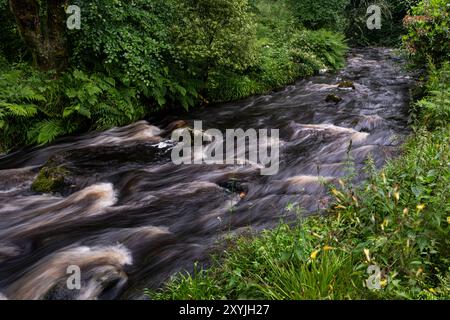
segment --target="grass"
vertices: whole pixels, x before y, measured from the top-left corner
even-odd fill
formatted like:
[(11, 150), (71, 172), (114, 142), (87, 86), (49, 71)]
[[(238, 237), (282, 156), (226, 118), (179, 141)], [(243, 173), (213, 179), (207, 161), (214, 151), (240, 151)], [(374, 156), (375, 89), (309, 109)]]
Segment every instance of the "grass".
[[(327, 215), (300, 220), (293, 224), (282, 223), (276, 230), (268, 230), (256, 235), (238, 237), (232, 246), (219, 256), (214, 256), (211, 267), (204, 269), (198, 266), (193, 274), (183, 273), (173, 276), (161, 290), (145, 292), (153, 299), (340, 299), (450, 299), (450, 259), (449, 240), (450, 208), (449, 197), (450, 165), (450, 133), (448, 112), (449, 102), (445, 97), (450, 87), (448, 80), (449, 68), (447, 64), (442, 69), (432, 71), (428, 85), (429, 95), (414, 106), (415, 123), (413, 135), (405, 145), (403, 156), (388, 163), (381, 171), (377, 171), (369, 159), (367, 166), (369, 178), (364, 186), (353, 186), (348, 179), (341, 180), (338, 186), (331, 186), (330, 191), (335, 200)], [(374, 273), (369, 267), (379, 271)]]

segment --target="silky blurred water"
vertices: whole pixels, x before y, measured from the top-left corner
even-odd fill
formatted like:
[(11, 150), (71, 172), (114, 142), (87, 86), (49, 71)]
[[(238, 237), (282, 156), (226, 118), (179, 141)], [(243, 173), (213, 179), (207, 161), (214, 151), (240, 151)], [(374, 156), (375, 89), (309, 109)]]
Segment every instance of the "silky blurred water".
[[(24, 150), (0, 158), (0, 295), (10, 299), (142, 299), (144, 288), (157, 288), (170, 275), (183, 269), (192, 270), (193, 261), (207, 262), (208, 252), (221, 245), (221, 239), (227, 235), (273, 227), (281, 220), (294, 219), (297, 213), (292, 207), (300, 207), (302, 216), (318, 213), (328, 205), (328, 199), (322, 181), (332, 181), (347, 174), (349, 158), (357, 173), (362, 173), (362, 167), (370, 154), (378, 168), (389, 158), (395, 156), (408, 133), (407, 124), (410, 90), (414, 84), (413, 78), (402, 69), (402, 61), (391, 50), (380, 48), (352, 49), (349, 55), (347, 67), (337, 74), (325, 74), (302, 80), (274, 93), (250, 98), (242, 101), (207, 107), (182, 116), (170, 115), (103, 132), (65, 138), (49, 146)], [(166, 143), (172, 130), (181, 126), (192, 126), (194, 120), (203, 120), (203, 129), (280, 129), (280, 171), (274, 176), (261, 176), (256, 165), (173, 165), (170, 156), (172, 143)], [(50, 195), (33, 192), (30, 187), (38, 172), (49, 161), (70, 171), (71, 183), (61, 194)], [(67, 275), (66, 270), (69, 265), (78, 265), (82, 272), (82, 289), (69, 290), (66, 285)], [(337, 88), (342, 80), (354, 81), (354, 89)], [(344, 99), (338, 103), (326, 102), (328, 94), (336, 94)], [(355, 179), (360, 182), (365, 176), (360, 174)]]

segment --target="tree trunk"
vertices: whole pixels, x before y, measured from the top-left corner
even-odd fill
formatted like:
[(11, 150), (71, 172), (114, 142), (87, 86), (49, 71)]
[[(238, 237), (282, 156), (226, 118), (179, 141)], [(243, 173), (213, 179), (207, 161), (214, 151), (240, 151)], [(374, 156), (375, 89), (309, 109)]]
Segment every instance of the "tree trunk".
[(61, 71), (68, 66), (68, 52), (65, 34), (66, 26), (65, 22), (66, 18), (65, 7), (67, 0), (10, 0), (10, 9), (15, 17), (19, 32), (25, 43), (32, 53), (34, 65), (39, 69), (45, 71), (52, 70)]

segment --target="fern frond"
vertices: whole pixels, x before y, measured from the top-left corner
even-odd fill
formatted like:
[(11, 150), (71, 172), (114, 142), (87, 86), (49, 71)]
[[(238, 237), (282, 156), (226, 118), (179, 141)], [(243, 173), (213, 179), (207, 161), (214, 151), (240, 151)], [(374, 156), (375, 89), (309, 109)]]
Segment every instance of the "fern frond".
[(30, 142), (41, 144), (45, 144), (54, 141), (58, 137), (63, 135), (67, 133), (63, 121), (59, 119), (50, 119), (48, 120), (44, 120), (40, 122), (33, 126), (33, 127), (28, 134), (28, 138)]
[(6, 109), (5, 115), (8, 115), (16, 117), (32, 117), (36, 115), (37, 113), (37, 106), (32, 104), (19, 104), (3, 102), (0, 101), (0, 108)]

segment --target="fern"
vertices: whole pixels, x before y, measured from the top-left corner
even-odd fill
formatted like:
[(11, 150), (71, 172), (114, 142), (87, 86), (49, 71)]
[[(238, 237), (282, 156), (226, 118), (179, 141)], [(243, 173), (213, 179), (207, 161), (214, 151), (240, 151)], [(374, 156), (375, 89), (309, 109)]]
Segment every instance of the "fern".
[(28, 138), (29, 142), (34, 143), (43, 144), (51, 142), (55, 140), (59, 136), (63, 135), (67, 132), (65, 128), (64, 123), (61, 119), (48, 119), (40, 122), (34, 125), (31, 130), (28, 134)]

